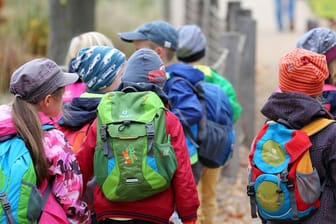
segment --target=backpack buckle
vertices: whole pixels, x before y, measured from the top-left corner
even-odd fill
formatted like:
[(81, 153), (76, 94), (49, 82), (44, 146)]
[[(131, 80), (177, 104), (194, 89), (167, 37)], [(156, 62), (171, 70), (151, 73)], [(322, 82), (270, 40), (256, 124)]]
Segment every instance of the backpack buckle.
[(113, 157), (111, 148), (110, 147), (108, 140), (108, 134), (107, 125), (105, 124), (103, 124), (100, 129), (100, 135), (103, 142), (103, 151), (104, 155), (108, 157), (108, 159), (111, 159)]
[(154, 135), (154, 127), (153, 123), (146, 123), (146, 129), (147, 135), (153, 137)]
[(2, 193), (1, 192), (0, 197), (1, 204), (4, 210), (10, 210), (11, 208), (10, 204), (7, 198), (6, 194)]
[(101, 126), (100, 131), (100, 135), (102, 140), (105, 141), (107, 140), (107, 124), (106, 126), (105, 124)]
[(152, 122), (150, 123), (146, 123), (146, 130), (148, 142), (148, 151), (149, 155), (152, 155), (152, 150), (154, 138), (154, 133), (155, 135), (154, 130), (155, 132), (154, 128), (154, 124)]
[(254, 183), (250, 183), (252, 184), (247, 185), (247, 194), (250, 198), (251, 197), (255, 196), (255, 192)]
[(290, 181), (288, 179), (287, 184), (288, 185), (286, 185), (289, 191), (290, 189), (290, 191), (294, 190), (294, 184)]
[(280, 178), (282, 182), (288, 182), (288, 171), (286, 170), (280, 173)]

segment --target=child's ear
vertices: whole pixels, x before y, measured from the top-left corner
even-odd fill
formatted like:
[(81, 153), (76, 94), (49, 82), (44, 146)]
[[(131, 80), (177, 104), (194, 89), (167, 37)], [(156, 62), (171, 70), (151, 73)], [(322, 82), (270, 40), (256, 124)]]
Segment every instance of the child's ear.
[(39, 103), (39, 106), (43, 112), (44, 109), (49, 107), (51, 102), (51, 97), (52, 97), (51, 95), (47, 95), (46, 97), (42, 99)]
[(51, 100), (52, 96), (51, 95), (47, 95), (44, 99), (46, 106), (49, 106), (51, 102), (52, 98)]
[(163, 47), (159, 46), (155, 48), (156, 53), (162, 58), (164, 50)]

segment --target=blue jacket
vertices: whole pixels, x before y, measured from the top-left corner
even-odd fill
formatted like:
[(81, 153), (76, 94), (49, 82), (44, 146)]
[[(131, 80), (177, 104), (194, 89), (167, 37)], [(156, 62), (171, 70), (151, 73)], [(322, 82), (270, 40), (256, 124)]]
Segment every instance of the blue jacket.
[[(190, 83), (195, 84), (200, 81), (204, 81), (204, 76), (203, 72), (191, 66), (184, 63), (179, 62), (171, 65), (166, 68), (166, 70), (169, 74), (169, 78), (166, 83), (164, 87), (164, 91), (168, 96), (170, 103), (171, 107), (171, 111), (178, 117), (184, 127), (190, 127), (191, 130), (194, 136), (198, 136), (197, 135), (198, 124), (202, 117), (202, 106), (196, 95), (188, 84), (182, 80), (174, 81), (174, 77), (180, 77), (185, 79), (189, 81)], [(189, 153), (191, 160), (191, 164), (197, 163), (197, 147), (192, 142), (188, 136), (186, 136), (186, 140)]]
[(92, 122), (97, 116), (97, 112), (96, 110), (99, 103), (103, 94), (98, 94), (84, 93), (81, 97), (72, 99), (72, 102), (66, 103), (63, 106), (63, 116), (59, 119), (58, 124), (63, 127), (73, 130), (78, 130), (88, 123)]

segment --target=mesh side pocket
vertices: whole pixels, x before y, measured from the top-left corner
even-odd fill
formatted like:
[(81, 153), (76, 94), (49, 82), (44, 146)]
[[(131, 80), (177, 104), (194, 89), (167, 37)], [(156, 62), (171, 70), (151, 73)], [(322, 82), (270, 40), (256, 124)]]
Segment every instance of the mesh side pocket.
[(319, 176), (315, 168), (314, 168), (312, 173), (306, 174), (308, 173), (301, 173), (297, 171), (296, 173), (297, 183), (297, 188), (301, 198), (305, 203), (310, 204), (314, 203), (320, 196), (321, 192), (321, 188)]

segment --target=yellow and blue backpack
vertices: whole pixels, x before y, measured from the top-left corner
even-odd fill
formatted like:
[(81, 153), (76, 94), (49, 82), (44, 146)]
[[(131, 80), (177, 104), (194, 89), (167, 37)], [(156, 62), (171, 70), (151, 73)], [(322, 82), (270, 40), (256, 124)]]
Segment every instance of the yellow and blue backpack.
[(320, 182), (319, 174), (312, 164), (309, 151), (312, 144), (309, 137), (315, 134), (335, 121), (330, 119), (320, 118), (310, 123), (299, 130), (290, 128), (286, 122), (277, 122), (271, 121), (266, 123), (259, 132), (253, 141), (249, 155), (249, 182), (247, 186), (247, 193), (250, 198), (251, 210), (251, 216), (256, 219), (258, 214), (265, 224), (268, 221), (286, 221), (299, 220), (308, 215), (320, 206), (320, 195), (323, 190), (323, 186)]

